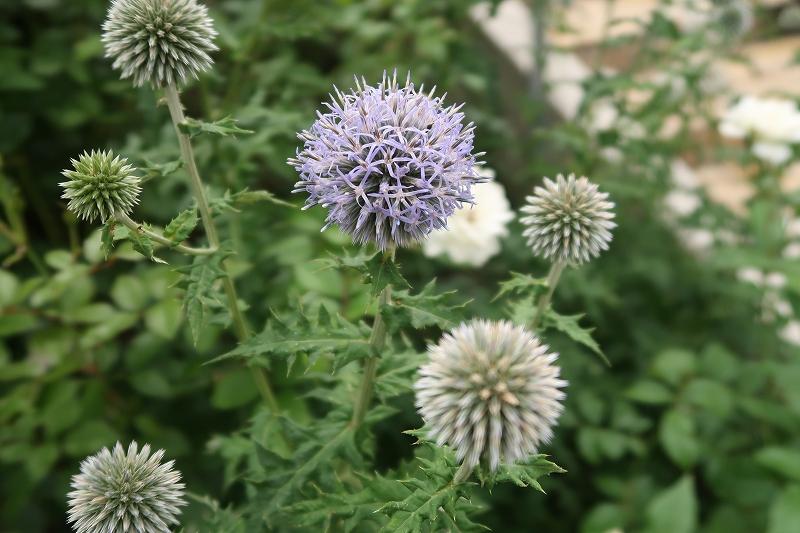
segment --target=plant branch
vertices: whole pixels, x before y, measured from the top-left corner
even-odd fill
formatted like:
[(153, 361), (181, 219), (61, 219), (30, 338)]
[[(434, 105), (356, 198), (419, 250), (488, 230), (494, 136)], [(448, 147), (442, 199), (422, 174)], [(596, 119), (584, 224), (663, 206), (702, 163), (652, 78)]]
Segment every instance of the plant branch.
[[(351, 425), (355, 430), (359, 427), (364, 419), (373, 395), (374, 385), (380, 354), (386, 345), (386, 326), (381, 313), (382, 309), (391, 304), (391, 285), (387, 285), (381, 292), (378, 298), (376, 313), (369, 342), (370, 348), (370, 356), (366, 359), (363, 370), (363, 375), (355, 405)], [(384, 258), (385, 261), (393, 261), (393, 253), (389, 252)]]
[(547, 292), (540, 297), (534, 316), (531, 322), (532, 329), (536, 329), (540, 324), (544, 314), (550, 303), (556, 287), (563, 271), (566, 266), (566, 263), (558, 261), (552, 264), (546, 280)]
[(145, 226), (131, 219), (128, 215), (118, 210), (114, 212), (115, 219), (130, 229), (139, 232), (148, 237), (152, 240), (158, 243), (171, 248), (179, 252), (190, 255), (210, 255), (216, 252), (219, 248), (215, 247), (201, 248), (192, 247), (175, 243), (162, 235), (147, 229)]
[[(165, 89), (166, 100), (178, 140), (183, 161), (190, 179), (190, 184), (210, 246), (219, 248), (220, 244), (218, 233), (212, 216), (204, 186), (198, 171), (191, 143), (189, 137), (181, 131), (180, 126), (185, 120), (183, 109), (177, 89), (174, 84), (170, 84)], [(238, 304), (238, 298), (235, 287), (224, 262), (220, 265), (225, 273), (222, 279), (223, 286), (227, 299), (228, 308), (231, 314), (235, 332), (240, 341), (244, 341), (250, 337), (250, 332)], [(264, 400), (274, 413), (279, 412), (279, 407), (264, 368), (249, 366), (255, 382)]]

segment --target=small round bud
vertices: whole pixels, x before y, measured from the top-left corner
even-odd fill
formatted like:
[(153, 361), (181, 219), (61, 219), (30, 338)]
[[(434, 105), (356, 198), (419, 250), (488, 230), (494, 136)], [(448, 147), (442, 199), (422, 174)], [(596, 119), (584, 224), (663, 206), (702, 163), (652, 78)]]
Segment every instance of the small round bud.
[(431, 231), (446, 227), (447, 219), (463, 204), (472, 202), (471, 184), (484, 181), (475, 171), (476, 157), (473, 153), (474, 127), (471, 123), (465, 124), (461, 106), (445, 106), (442, 96), (433, 96), (433, 91), (424, 92), (407, 79), (404, 85), (399, 84), (395, 73), (391, 78), (385, 74), (381, 82), (375, 87), (357, 82), (357, 90), (347, 94), (336, 91), (337, 97), (330, 102), (309, 129), (298, 134), (304, 142), (303, 150), (288, 161), (301, 175), (294, 192), (307, 192), (306, 207), (320, 205), (328, 209), (327, 226), (336, 224), (358, 244), (373, 242), (381, 249), (408, 246), (426, 237)]
[(493, 472), (502, 463), (511, 464), (535, 453), (539, 445), (552, 439), (552, 430), (563, 408), (561, 402), (566, 395), (560, 390), (567, 383), (559, 378), (560, 368), (554, 364), (558, 354), (548, 352), (548, 348), (524, 328), (505, 321), (475, 320), (462, 324), (443, 336), (438, 344), (428, 348), (429, 361), (419, 369), (419, 378), (415, 384), (416, 405), (428, 428), (430, 437), (439, 445), (449, 445), (455, 449), (457, 458), (468, 471), (484, 461)]
[(582, 264), (599, 255), (602, 251), (607, 250), (612, 237), (611, 231), (616, 225), (612, 220), (615, 216), (613, 212), (614, 203), (608, 201), (608, 194), (599, 192), (598, 188), (585, 177), (577, 178), (571, 174), (568, 178), (558, 175), (556, 181), (545, 178), (542, 187), (536, 187), (533, 195), (526, 198), (527, 204), (520, 210), (529, 216), (521, 218), (521, 222), (526, 228), (523, 233), (535, 255), (554, 262), (562, 262), (570, 264)]
[(114, 59), (113, 68), (120, 70), (122, 79), (132, 78), (134, 85), (140, 86), (149, 81), (155, 88), (184, 82), (211, 68), (213, 61), (209, 54), (218, 49), (213, 41), (217, 34), (206, 7), (193, 0), (113, 0), (103, 27), (103, 40), (107, 57)]
[(65, 189), (62, 198), (69, 200), (67, 208), (81, 219), (92, 221), (98, 217), (103, 223), (118, 210), (127, 215), (137, 203), (141, 189), (140, 185), (141, 179), (135, 175), (136, 169), (127, 163), (127, 159), (114, 156), (112, 151), (94, 151), (82, 153), (77, 160), (70, 160), (75, 170), (64, 170), (61, 174), (69, 180), (59, 184)]
[(177, 517), (180, 513), (180, 507), (186, 504), (183, 496), (185, 484), (180, 483), (181, 473), (173, 469), (173, 460), (161, 465), (164, 449), (150, 455), (150, 445), (145, 445), (139, 451), (136, 442), (131, 443), (126, 451), (118, 441), (112, 452), (107, 448), (81, 462), (81, 472), (73, 477), (71, 485), (74, 490), (68, 494), (68, 519), (77, 533), (170, 533), (170, 526), (179, 523)]

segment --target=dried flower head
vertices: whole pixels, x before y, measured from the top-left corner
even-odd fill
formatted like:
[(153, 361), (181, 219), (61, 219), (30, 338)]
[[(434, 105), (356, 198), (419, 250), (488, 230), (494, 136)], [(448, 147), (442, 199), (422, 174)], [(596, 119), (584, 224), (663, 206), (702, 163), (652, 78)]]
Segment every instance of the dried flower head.
[(112, 452), (107, 447), (82, 461), (80, 474), (73, 476), (71, 486), (75, 489), (68, 494), (68, 519), (77, 533), (168, 533), (171, 525), (178, 524), (179, 507), (186, 505), (183, 496), (184, 483), (180, 483), (180, 472), (173, 470), (173, 460), (161, 465), (164, 449), (150, 455), (150, 445), (145, 445), (139, 451), (136, 442), (132, 442), (126, 451), (118, 441)]
[(528, 244), (536, 255), (555, 262), (564, 262), (570, 264), (581, 264), (599, 255), (601, 251), (607, 250), (612, 237), (611, 231), (616, 225), (612, 220), (615, 216), (613, 212), (614, 203), (608, 201), (608, 194), (600, 192), (595, 184), (591, 183), (586, 177), (576, 178), (571, 174), (568, 178), (558, 175), (555, 181), (545, 178), (542, 187), (536, 187), (533, 195), (526, 198), (527, 204), (520, 210), (529, 216), (521, 218), (522, 224), (527, 226), (522, 235), (528, 238)]
[(444, 335), (437, 345), (428, 347), (429, 361), (419, 369), (419, 378), (415, 384), (416, 405), (428, 428), (429, 436), (440, 445), (448, 444), (454, 448), (467, 474), (483, 460), (493, 472), (501, 462), (510, 464), (535, 453), (539, 445), (552, 439), (552, 430), (563, 408), (561, 402), (565, 395), (560, 389), (567, 383), (559, 378), (560, 368), (554, 364), (558, 354), (548, 352), (548, 347), (524, 328), (505, 321), (497, 322), (475, 320), (461, 325)]
[(68, 209), (82, 219), (92, 221), (97, 218), (104, 222), (118, 210), (127, 215), (137, 203), (141, 189), (140, 185), (141, 179), (135, 175), (136, 169), (127, 163), (127, 159), (114, 155), (112, 151), (93, 151), (79, 155), (78, 161), (71, 159), (74, 170), (64, 170), (61, 174), (69, 180), (59, 184), (65, 189), (62, 198), (69, 200)]
[(107, 57), (113, 58), (113, 68), (121, 70), (122, 79), (131, 78), (136, 87), (148, 82), (157, 87), (185, 81), (189, 78), (197, 78), (198, 74), (210, 69), (213, 62), (209, 54), (218, 49), (213, 41), (217, 34), (206, 7), (193, 0), (113, 0), (103, 27), (103, 40)]
[(301, 174), (295, 192), (308, 192), (306, 208), (319, 204), (329, 210), (326, 227), (336, 223), (360, 245), (372, 241), (381, 249), (397, 246), (407, 246), (423, 238), (434, 229), (445, 228), (448, 217), (463, 203), (472, 201), (471, 184), (482, 180), (475, 171), (476, 157), (473, 153), (474, 125), (465, 124), (461, 106), (444, 106), (443, 96), (434, 97), (434, 90), (426, 93), (414, 86), (409, 79), (400, 87), (395, 74), (389, 78), (386, 74), (376, 88), (356, 80), (357, 89), (346, 95), (335, 89), (336, 95), (310, 128), (300, 133), (305, 148), (288, 162)]

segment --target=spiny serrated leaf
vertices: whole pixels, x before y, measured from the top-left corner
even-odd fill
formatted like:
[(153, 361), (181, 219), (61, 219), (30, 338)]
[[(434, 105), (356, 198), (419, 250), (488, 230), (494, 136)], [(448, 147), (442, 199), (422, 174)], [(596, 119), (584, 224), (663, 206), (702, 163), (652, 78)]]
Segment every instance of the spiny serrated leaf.
[(154, 255), (154, 248), (152, 240), (146, 235), (140, 231), (131, 228), (128, 233), (127, 237), (131, 242), (135, 251), (154, 262), (164, 264), (167, 263)]
[(240, 128), (236, 125), (237, 120), (231, 117), (225, 117), (217, 121), (209, 122), (187, 117), (184, 122), (179, 125), (182, 132), (186, 134), (191, 138), (201, 134), (210, 134), (224, 136), (230, 136), (252, 134), (253, 131)]
[(365, 281), (371, 285), (371, 293), (373, 297), (378, 296), (387, 285), (391, 285), (396, 289), (410, 287), (408, 281), (403, 277), (394, 261), (382, 253), (368, 254), (361, 253), (353, 256), (345, 255), (341, 257), (332, 255), (327, 259), (321, 260), (326, 268), (351, 268), (361, 273), (365, 277)]
[(524, 463), (520, 463), (508, 465), (502, 464), (494, 474), (489, 476), (486, 480), (491, 487), (498, 482), (510, 482), (521, 487), (532, 487), (539, 491), (545, 493), (537, 479), (546, 476), (552, 473), (562, 473), (566, 471), (547, 459), (545, 455), (537, 455), (530, 458)]
[(264, 190), (249, 191), (247, 188), (232, 194), (228, 189), (222, 197), (215, 197), (210, 200), (210, 207), (213, 215), (219, 215), (226, 212), (240, 212), (239, 208), (251, 204), (258, 202), (265, 201), (278, 205), (295, 208), (294, 204), (282, 200), (278, 198), (271, 192)]
[(530, 295), (535, 294), (542, 287), (546, 287), (547, 283), (546, 278), (536, 278), (530, 275), (512, 272), (511, 279), (499, 283), (500, 289), (494, 299), (498, 299), (505, 295), (514, 293)]
[(387, 501), (377, 511), (389, 516), (389, 521), (383, 530), (394, 532), (443, 531), (479, 531), (487, 529), (472, 521), (468, 514), (478, 511), (479, 507), (470, 501), (469, 492), (472, 484), (462, 483), (453, 484), (453, 479), (457, 466), (451, 453), (439, 448), (427, 445), (428, 449), (433, 452), (433, 459), (417, 456), (423, 476), (396, 481), (404, 486), (410, 491), (403, 498)]
[(171, 161), (162, 164), (149, 161), (146, 161), (146, 165), (143, 170), (147, 173), (146, 174), (142, 181), (148, 181), (152, 179), (165, 177), (175, 172), (183, 166), (183, 162), (180, 158), (176, 160)]
[(448, 329), (456, 325), (462, 319), (461, 310), (467, 303), (452, 305), (446, 300), (456, 292), (454, 291), (436, 294), (435, 289), (435, 281), (431, 281), (417, 294), (410, 294), (409, 290), (394, 292), (391, 305), (387, 306), (382, 310), (382, 314), (390, 330), (394, 331), (409, 325), (415, 329), (419, 329), (431, 326), (436, 326), (442, 329)]
[(246, 189), (231, 195), (232, 205), (243, 205), (266, 201), (267, 202), (292, 208), (296, 207), (294, 204), (280, 199), (270, 192), (265, 190), (258, 190), (250, 191)]
[(573, 340), (583, 345), (599, 356), (606, 365), (611, 366), (610, 362), (603, 353), (600, 347), (591, 335), (593, 329), (584, 328), (579, 325), (579, 320), (584, 316), (583, 314), (573, 315), (561, 315), (549, 308), (544, 315), (544, 325), (547, 327), (552, 327), (565, 334)]
[(189, 323), (194, 343), (197, 344), (201, 332), (207, 323), (209, 304), (217, 299), (213, 285), (215, 281), (226, 275), (221, 264), (227, 254), (218, 253), (208, 256), (197, 256), (192, 264), (178, 269), (185, 276), (181, 282), (185, 289), (184, 299), (183, 303), (187, 319)]
[(342, 421), (335, 416), (316, 422), (314, 427), (301, 427), (286, 418), (282, 418), (284, 430), (291, 441), (298, 444), (291, 457), (284, 458), (265, 448), (261, 448), (258, 453), (261, 470), (257, 483), (260, 487), (259, 500), (259, 513), (268, 521), (278, 513), (295, 498), (301, 496), (305, 483), (323, 473), (330, 473), (330, 461), (340, 455), (355, 465), (360, 462), (354, 439), (354, 431), (346, 419)]
[(163, 235), (174, 243), (179, 244), (188, 238), (198, 223), (198, 218), (196, 209), (187, 209), (179, 213), (176, 217), (171, 220), (164, 230)]
[(274, 314), (264, 330), (260, 333), (243, 342), (236, 348), (214, 359), (211, 363), (232, 358), (255, 359), (269, 366), (269, 357), (277, 357), (288, 362), (289, 369), (299, 355), (308, 355), (308, 367), (321, 357), (333, 356), (334, 370), (351, 362), (369, 356), (369, 328), (363, 324), (354, 324), (338, 315), (331, 316), (324, 306), (320, 306), (316, 315), (308, 316), (302, 310), (282, 318)]

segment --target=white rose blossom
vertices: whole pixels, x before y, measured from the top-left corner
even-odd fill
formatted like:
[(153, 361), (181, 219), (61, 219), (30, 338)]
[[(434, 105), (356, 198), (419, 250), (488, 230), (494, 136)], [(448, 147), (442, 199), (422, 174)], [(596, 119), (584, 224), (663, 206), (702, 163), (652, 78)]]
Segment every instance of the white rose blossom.
[[(503, 186), (495, 181), (473, 185), (474, 205), (466, 204), (455, 212), (448, 220), (447, 227), (431, 233), (422, 245), (424, 254), (429, 257), (446, 256), (454, 263), (476, 267), (482, 266), (501, 249), (501, 239), (508, 234), (507, 224), (515, 217), (505, 193)], [(494, 178), (494, 171), (490, 169), (481, 169), (480, 174), (485, 177)]]
[(800, 112), (793, 101), (786, 99), (745, 96), (725, 112), (719, 125), (719, 131), (723, 136), (733, 139), (751, 139), (753, 155), (773, 165), (782, 165), (789, 161), (792, 154), (791, 145), (800, 142)]

